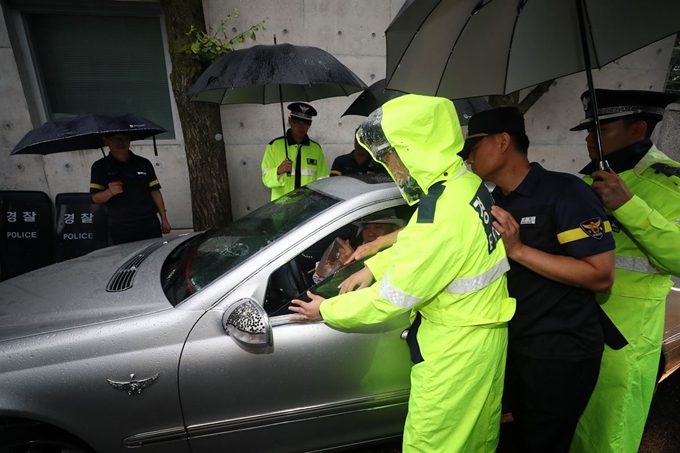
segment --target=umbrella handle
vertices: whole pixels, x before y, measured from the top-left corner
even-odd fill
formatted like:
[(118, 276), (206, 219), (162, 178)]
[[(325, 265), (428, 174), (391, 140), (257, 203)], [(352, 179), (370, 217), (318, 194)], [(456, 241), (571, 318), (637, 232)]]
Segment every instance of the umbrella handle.
[(602, 140), (597, 103), (592, 75), (589, 49), (588, 44), (582, 0), (575, 0), (578, 17), (584, 61), (590, 98), (590, 105), (594, 122), (597, 140), (598, 156), (598, 166), (600, 170), (609, 171), (610, 168), (607, 161), (604, 159), (602, 147)]
[[(290, 160), (288, 154), (287, 140), (286, 131), (285, 121), (284, 117), (283, 100), (281, 84), (278, 85), (280, 101), (280, 107), (282, 124), (284, 143), (285, 152), (286, 160)], [(274, 44), (277, 44), (276, 36), (274, 33)], [(286, 175), (291, 177), (291, 172), (287, 172)]]
[[(283, 101), (281, 83), (278, 86), (280, 101), (281, 116), (284, 141), (284, 144), (286, 160), (290, 160), (288, 156), (288, 152), (287, 141), (285, 121), (284, 116)], [(274, 33), (273, 37), (275, 46), (277, 44), (276, 35)], [(291, 172), (287, 172), (286, 175), (291, 177)]]

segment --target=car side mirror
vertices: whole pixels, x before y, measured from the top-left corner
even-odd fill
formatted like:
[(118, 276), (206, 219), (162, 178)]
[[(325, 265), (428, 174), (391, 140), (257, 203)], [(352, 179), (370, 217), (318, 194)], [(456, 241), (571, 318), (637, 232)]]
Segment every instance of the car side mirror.
[(250, 298), (245, 298), (238, 301), (228, 308), (225, 312), (222, 319), (222, 324), (226, 333), (233, 338), (238, 345), (247, 349), (257, 348), (258, 349), (269, 349), (273, 347), (272, 327), (268, 316), (265, 310), (254, 300)]

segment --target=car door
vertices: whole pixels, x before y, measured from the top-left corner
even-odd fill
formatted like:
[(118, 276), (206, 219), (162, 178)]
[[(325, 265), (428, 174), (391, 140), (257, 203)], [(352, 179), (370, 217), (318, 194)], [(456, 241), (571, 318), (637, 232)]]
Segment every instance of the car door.
[[(245, 289), (233, 293), (201, 318), (187, 340), (180, 365), (180, 394), (190, 443), (193, 453), (220, 451), (299, 452), (400, 435), (406, 414), (409, 386), (410, 359), (403, 333), (408, 326), (408, 313), (382, 324), (346, 331), (332, 328), (323, 323), (290, 323), (287, 310), (279, 310), (270, 320), (262, 308), (262, 301), (252, 299), (248, 294), (263, 294), (264, 291)], [(238, 306), (248, 307), (247, 313), (259, 307), (262, 320), (271, 334), (270, 345), (244, 344), (224, 332), (224, 318)], [(337, 294), (338, 283), (363, 265), (357, 262), (311, 289), (327, 297)], [(250, 318), (244, 324), (261, 322)]]

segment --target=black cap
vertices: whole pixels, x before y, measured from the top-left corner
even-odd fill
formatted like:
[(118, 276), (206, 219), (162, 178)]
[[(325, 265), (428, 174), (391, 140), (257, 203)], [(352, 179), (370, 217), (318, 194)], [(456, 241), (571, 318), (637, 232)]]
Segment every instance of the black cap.
[(486, 136), (505, 132), (511, 135), (516, 134), (525, 134), (525, 129), (524, 118), (521, 112), (515, 107), (502, 107), (494, 109), (483, 111), (472, 116), (469, 121), (467, 135), (463, 149), (458, 154), (464, 161), (468, 158), (473, 148)]
[[(595, 95), (597, 100), (598, 116), (601, 122), (613, 121), (632, 115), (641, 115), (647, 120), (655, 124), (663, 118), (663, 114), (667, 105), (676, 101), (680, 96), (668, 93), (639, 90), (619, 90), (595, 89)], [(590, 102), (591, 98), (590, 91), (586, 91), (580, 96), (585, 112), (585, 119), (569, 130), (578, 131), (586, 129), (594, 123)]]
[(294, 118), (309, 122), (311, 124), (313, 117), (317, 115), (317, 111), (310, 105), (305, 103), (297, 102), (297, 103), (288, 104), (287, 108), (291, 111), (290, 116)]

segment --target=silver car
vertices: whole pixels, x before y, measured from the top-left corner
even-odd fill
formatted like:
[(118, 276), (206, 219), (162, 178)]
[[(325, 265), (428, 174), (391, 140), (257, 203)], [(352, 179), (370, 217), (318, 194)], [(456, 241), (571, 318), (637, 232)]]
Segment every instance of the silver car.
[[(357, 219), (393, 207), (406, 220), (411, 213), (393, 182), (385, 174), (361, 179), (341, 177), (326, 178), (268, 204), (225, 228), (163, 240), (152, 240), (99, 250), (86, 256), (28, 273), (0, 284), (0, 452), (126, 452), (138, 446), (142, 452), (193, 453), (226, 451), (279, 452), (313, 451), (400, 437), (406, 413), (409, 388), (410, 359), (403, 334), (408, 325), (408, 316), (348, 333), (320, 323), (290, 323), (289, 301), (313, 285), (310, 272), (334, 237), (348, 239), (357, 236)], [(339, 282), (362, 265), (357, 262), (312, 289), (325, 296), (337, 295)]]
[[(339, 282), (363, 265), (355, 262), (314, 287), (311, 277), (315, 264), (335, 237), (347, 239), (357, 236), (356, 220), (392, 207), (405, 220), (412, 214), (393, 182), (379, 174), (360, 179), (341, 177), (321, 179), (253, 212), (226, 228), (161, 240), (153, 240), (104, 249), (76, 259), (31, 272), (0, 284), (0, 453), (128, 452), (135, 448), (147, 453), (260, 452), (326, 451), (400, 437), (407, 409), (410, 363), (405, 338), (409, 318), (405, 315), (383, 324), (345, 332), (320, 323), (290, 323), (289, 301), (309, 288), (326, 297), (336, 295)], [(668, 300), (667, 328), (660, 373), (665, 376), (680, 365), (680, 293), (673, 291)]]

